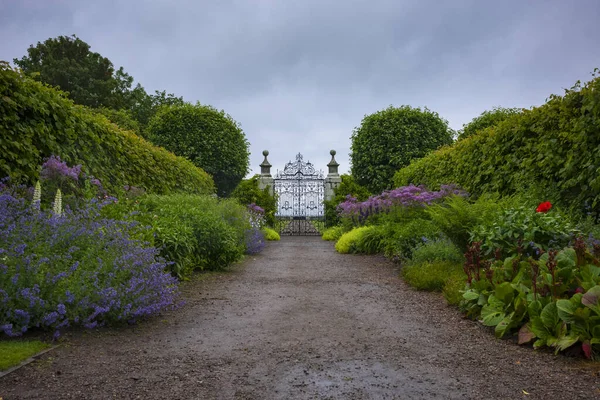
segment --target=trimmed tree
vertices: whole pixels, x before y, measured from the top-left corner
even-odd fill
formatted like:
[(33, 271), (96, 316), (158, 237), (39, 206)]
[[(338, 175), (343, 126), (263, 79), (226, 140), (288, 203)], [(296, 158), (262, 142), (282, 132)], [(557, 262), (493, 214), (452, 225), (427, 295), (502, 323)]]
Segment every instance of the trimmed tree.
[(359, 127), (355, 128), (351, 137), (351, 173), (357, 183), (366, 187), (373, 193), (378, 193), (392, 187), (392, 179), (396, 171), (409, 164), (411, 160), (425, 156), (430, 151), (452, 142), (453, 132), (449, 127), (447, 121), (443, 119), (436, 113), (426, 108), (422, 110), (405, 105), (397, 108), (391, 106), (386, 109), (364, 117)]
[(222, 197), (228, 196), (242, 180), (249, 170), (249, 145), (244, 133), (237, 122), (231, 116), (208, 105), (197, 104), (185, 104), (162, 108), (151, 120), (148, 127), (149, 139), (155, 144), (163, 147), (180, 156), (186, 157), (196, 165), (212, 175), (217, 189), (217, 194)]
[(522, 110), (518, 108), (508, 108), (496, 107), (491, 110), (487, 110), (467, 124), (463, 124), (463, 129), (459, 131), (458, 139), (462, 139), (470, 136), (489, 127), (496, 125), (510, 117), (520, 113)]

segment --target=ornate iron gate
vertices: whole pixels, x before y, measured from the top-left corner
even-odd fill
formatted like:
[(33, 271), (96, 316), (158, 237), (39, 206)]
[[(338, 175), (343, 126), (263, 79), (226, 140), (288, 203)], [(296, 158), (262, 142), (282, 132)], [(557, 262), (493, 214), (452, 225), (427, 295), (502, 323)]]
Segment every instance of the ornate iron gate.
[(312, 163), (303, 161), (303, 156), (298, 152), (295, 162), (288, 162), (283, 171), (276, 173), (274, 181), (274, 190), (278, 197), (278, 208), (276, 213), (277, 225), (280, 235), (320, 235), (325, 226), (324, 199), (325, 185), (322, 171), (316, 171)]

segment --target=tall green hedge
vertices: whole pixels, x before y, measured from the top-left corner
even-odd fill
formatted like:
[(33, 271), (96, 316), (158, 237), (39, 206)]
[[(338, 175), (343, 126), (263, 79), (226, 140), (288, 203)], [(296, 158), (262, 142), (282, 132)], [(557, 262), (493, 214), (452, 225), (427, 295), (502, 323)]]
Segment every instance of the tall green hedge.
[(600, 80), (597, 69), (593, 79), (582, 86), (579, 82), (562, 96), (552, 95), (545, 104), (511, 117), (495, 126), (436, 151), (400, 170), (394, 176), (394, 185), (423, 184), (435, 189), (441, 184), (455, 183), (476, 196), (486, 192), (497, 192), (503, 195), (518, 193), (534, 194), (541, 200), (550, 200), (564, 207), (574, 208), (581, 212), (600, 214)]
[(0, 177), (8, 176), (17, 181), (31, 184), (38, 179), (39, 167), (45, 159), (52, 155), (59, 156), (70, 165), (82, 164), (86, 172), (100, 179), (106, 189), (121, 190), (124, 185), (141, 187), (152, 193), (162, 194), (178, 191), (194, 193), (212, 193), (214, 189), (212, 178), (205, 172), (184, 158), (178, 157), (164, 149), (153, 145), (133, 133), (119, 128), (101, 115), (95, 114), (85, 107), (76, 105), (61, 92), (36, 81), (13, 69), (5, 62), (0, 62)]

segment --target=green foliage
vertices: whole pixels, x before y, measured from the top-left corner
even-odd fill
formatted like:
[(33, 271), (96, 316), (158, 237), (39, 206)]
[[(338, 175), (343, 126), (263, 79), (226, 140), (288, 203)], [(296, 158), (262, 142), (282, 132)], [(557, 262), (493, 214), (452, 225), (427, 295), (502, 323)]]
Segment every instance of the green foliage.
[(90, 109), (92, 112), (103, 115), (111, 122), (117, 125), (121, 129), (130, 131), (134, 133), (139, 136), (142, 136), (141, 128), (139, 122), (132, 118), (131, 113), (125, 110), (116, 110), (104, 107), (94, 109)]
[(339, 239), (335, 245), (336, 251), (343, 254), (352, 253), (358, 252), (357, 244), (363, 234), (373, 228), (371, 227), (366, 226), (362, 227), (359, 227), (352, 230), (343, 234)]
[(600, 348), (600, 262), (586, 250), (585, 242), (577, 238), (573, 248), (567, 248), (559, 252), (552, 251), (542, 255), (539, 259), (519, 255), (503, 260), (472, 262), (467, 273), (469, 282), (460, 306), (473, 318), (477, 318), (485, 325), (494, 327), (496, 336), (501, 337), (518, 330), (519, 344), (528, 343), (535, 339), (534, 348), (549, 346), (559, 352), (579, 343), (584, 354), (590, 359)]
[(384, 235), (385, 235), (385, 230), (380, 226), (373, 225), (368, 227), (360, 233), (355, 244), (356, 253), (371, 254), (376, 254), (382, 251)]
[(450, 241), (446, 239), (440, 239), (438, 240), (428, 240), (424, 243), (415, 247), (411, 256), (410, 262), (416, 264), (421, 264), (426, 262), (447, 261), (456, 264), (462, 264), (464, 261), (464, 256), (460, 249)]
[(359, 201), (365, 201), (370, 195), (369, 191), (364, 187), (357, 184), (353, 177), (351, 175), (343, 174), (341, 176), (341, 183), (334, 191), (334, 196), (331, 200), (327, 200), (324, 202), (325, 210), (325, 216), (326, 226), (331, 227), (340, 224), (340, 217), (337, 210), (338, 205), (346, 200), (347, 195), (355, 198)]
[(510, 198), (499, 201), (496, 196), (483, 195), (474, 202), (465, 197), (459, 196), (452, 196), (445, 198), (443, 203), (433, 204), (426, 208), (426, 213), (437, 225), (442, 231), (458, 248), (461, 252), (465, 252), (471, 240), (471, 233), (474, 228), (485, 223), (490, 225), (497, 212), (513, 202)]
[(342, 227), (340, 226), (336, 226), (325, 229), (325, 230), (322, 235), (322, 239), (328, 241), (336, 241), (341, 237), (344, 232)]
[(151, 224), (155, 234), (154, 242), (164, 258), (174, 263), (171, 267), (171, 271), (180, 278), (187, 279), (194, 270), (211, 270), (223, 268), (240, 259), (245, 252), (245, 234), (250, 228), (245, 207), (230, 199), (219, 200), (211, 196), (203, 196), (179, 194), (165, 196), (151, 195), (140, 199), (139, 212), (140, 222)]
[(352, 166), (352, 175), (358, 183), (366, 187), (374, 194), (390, 188), (395, 171), (409, 164), (411, 160), (422, 157), (430, 151), (452, 142), (452, 132), (445, 120), (440, 118), (438, 114), (427, 109), (412, 108), (408, 105), (397, 108), (391, 107), (364, 117), (360, 126), (353, 131), (350, 157)]
[(384, 231), (383, 248), (385, 256), (398, 260), (406, 260), (411, 259), (414, 249), (428, 241), (440, 238), (441, 232), (438, 226), (431, 220), (416, 217), (403, 223), (393, 223), (389, 222), (384, 225)]
[(518, 241), (521, 240), (521, 251), (532, 252), (536, 249), (548, 250), (549, 248), (562, 249), (577, 232), (569, 220), (555, 209), (546, 213), (536, 212), (533, 206), (522, 206), (514, 208), (497, 210), (486, 222), (473, 227), (471, 234), (472, 241), (481, 242), (481, 247), (485, 255), (491, 255), (499, 248), (504, 256), (516, 254), (518, 250)]
[(82, 164), (86, 173), (100, 179), (105, 189), (113, 193), (121, 191), (125, 185), (140, 187), (152, 193), (167, 193), (175, 191), (184, 191), (192, 193), (210, 193), (214, 188), (209, 176), (190, 162), (150, 143), (131, 132), (122, 130), (101, 115), (96, 115), (84, 107), (75, 105), (60, 92), (41, 83), (35, 81), (12, 69), (5, 62), (0, 64), (0, 109), (0, 176), (10, 176), (14, 181), (32, 184), (39, 179), (39, 167), (45, 159), (53, 155), (59, 156), (70, 165)]
[(572, 207), (580, 214), (592, 213), (597, 217), (600, 213), (600, 176), (597, 169), (597, 161), (600, 157), (600, 102), (600, 77), (596, 76), (585, 85), (578, 83), (561, 97), (554, 95), (543, 105), (515, 115), (492, 127), (457, 142), (453, 146), (440, 149), (398, 171), (394, 178), (395, 185), (424, 184), (433, 188), (449, 182), (455, 183), (476, 197), (484, 193), (498, 193), (502, 196), (518, 193), (535, 194), (539, 202), (547, 200), (566, 209)]
[(67, 92), (69, 96), (75, 103), (91, 107), (99, 107), (103, 106), (112, 107), (122, 102), (123, 93), (119, 90), (128, 80), (129, 76), (121, 70), (117, 75), (111, 61), (97, 53), (90, 51), (90, 46), (74, 35), (47, 39), (44, 43), (38, 42), (36, 46), (31, 45), (28, 50), (28, 55), (12, 61), (24, 72), (29, 75), (34, 74), (43, 82)]
[(463, 299), (463, 295), (465, 287), (465, 276), (464, 272), (461, 274), (457, 273), (450, 276), (446, 281), (443, 287), (442, 291), (443, 295), (446, 300), (448, 304), (456, 306), (460, 304)]
[(218, 195), (224, 197), (229, 195), (241, 181), (248, 171), (249, 167), (249, 144), (239, 124), (223, 111), (219, 111), (210, 106), (185, 104), (177, 106), (163, 107), (152, 119), (148, 127), (149, 138), (154, 143), (190, 160), (197, 166), (211, 174), (217, 188)]
[(3, 371), (18, 365), (22, 362), (35, 355), (50, 346), (48, 344), (38, 341), (10, 340), (12, 341), (4, 341), (0, 342), (0, 371)]
[(272, 196), (270, 192), (270, 188), (259, 189), (259, 175), (255, 175), (251, 178), (242, 180), (231, 194), (231, 197), (237, 199), (239, 203), (246, 206), (253, 203), (264, 209), (265, 213), (265, 218), (267, 225), (274, 226), (275, 220), (275, 213), (277, 210), (277, 200), (276, 195)]
[(263, 227), (262, 230), (265, 236), (265, 239), (269, 241), (278, 241), (280, 240), (280, 236), (279, 233), (272, 229), (267, 227)]
[(459, 140), (471, 136), (480, 131), (489, 127), (496, 126), (501, 122), (521, 112), (522, 110), (515, 108), (508, 108), (496, 107), (491, 110), (487, 110), (467, 124), (463, 125), (463, 129), (459, 131), (458, 138)]
[(462, 271), (462, 265), (449, 261), (431, 261), (433, 262), (413, 263), (406, 265), (402, 268), (402, 276), (407, 283), (419, 290), (434, 291), (441, 291), (449, 280), (459, 278), (464, 274)]

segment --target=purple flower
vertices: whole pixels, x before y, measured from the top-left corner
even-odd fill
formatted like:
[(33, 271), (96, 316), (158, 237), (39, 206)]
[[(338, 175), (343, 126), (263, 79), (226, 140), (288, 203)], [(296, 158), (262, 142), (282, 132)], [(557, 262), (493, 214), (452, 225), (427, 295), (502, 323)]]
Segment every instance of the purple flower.
[(76, 181), (79, 179), (81, 172), (82, 165), (77, 165), (71, 168), (57, 156), (52, 156), (42, 165), (41, 178), (48, 180), (61, 179), (64, 177), (70, 178)]

